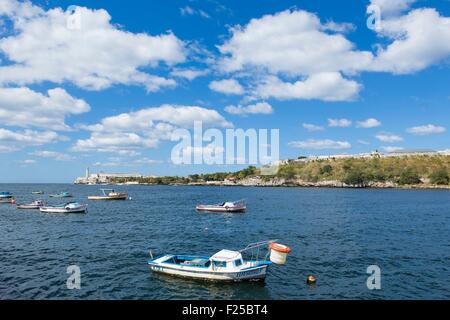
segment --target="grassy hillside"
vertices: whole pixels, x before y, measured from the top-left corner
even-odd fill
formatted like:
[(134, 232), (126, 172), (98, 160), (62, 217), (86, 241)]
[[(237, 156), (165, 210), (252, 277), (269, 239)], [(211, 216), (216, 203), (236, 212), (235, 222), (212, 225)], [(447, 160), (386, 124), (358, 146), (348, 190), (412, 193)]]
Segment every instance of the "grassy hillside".
[(310, 182), (315, 182), (329, 180), (334, 180), (346, 183), (352, 185), (366, 185), (371, 182), (392, 182), (402, 185), (426, 183), (441, 185), (448, 185), (450, 182), (450, 156), (411, 156), (407, 157), (389, 157), (385, 158), (351, 159), (321, 160), (309, 162), (292, 162), (281, 167), (277, 176), (289, 179), (295, 178)]
[(248, 177), (259, 177), (265, 181), (269, 181), (275, 178), (282, 178), (288, 180), (299, 180), (314, 183), (324, 181), (337, 181), (350, 185), (363, 187), (376, 183), (392, 183), (398, 185), (422, 185), (445, 186), (450, 184), (450, 156), (420, 156), (398, 157), (321, 160), (305, 162), (296, 162), (292, 161), (288, 164), (281, 166), (277, 174), (272, 176), (261, 176), (260, 169), (252, 166), (237, 172), (223, 172), (208, 174), (197, 174), (186, 177), (155, 177), (128, 179), (118, 179), (114, 182), (136, 181), (140, 183), (159, 184), (175, 184), (204, 183), (210, 181), (220, 182), (226, 179), (238, 182)]

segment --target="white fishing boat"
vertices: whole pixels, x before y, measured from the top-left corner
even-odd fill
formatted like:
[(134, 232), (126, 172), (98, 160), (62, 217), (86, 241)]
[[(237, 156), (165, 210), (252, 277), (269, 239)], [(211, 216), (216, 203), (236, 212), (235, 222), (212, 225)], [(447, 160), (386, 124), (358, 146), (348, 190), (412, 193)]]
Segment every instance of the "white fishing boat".
[(47, 213), (86, 213), (87, 211), (87, 205), (81, 204), (74, 202), (70, 202), (72, 203), (67, 203), (63, 205), (57, 206), (53, 206), (41, 207), (39, 208), (40, 212)]
[(99, 189), (102, 191), (102, 195), (98, 196), (90, 196), (89, 195), (88, 200), (125, 200), (129, 199), (128, 195), (127, 193), (119, 192), (115, 192), (115, 190), (113, 189)]
[(219, 204), (211, 205), (203, 205), (201, 204), (196, 206), (196, 210), (198, 211), (207, 212), (220, 212), (237, 213), (241, 212), (241, 213), (246, 211), (246, 204), (245, 200), (239, 200), (241, 201), (231, 202), (224, 202)]
[(29, 204), (19, 204), (15, 207), (18, 209), (39, 209), (44, 206), (44, 202), (41, 200), (37, 200)]
[[(266, 258), (272, 256), (270, 247), (267, 256), (263, 259), (258, 259), (259, 248), (275, 242), (271, 241), (265, 241), (249, 245), (240, 251), (222, 250), (211, 256), (180, 255), (168, 254), (155, 258), (149, 259), (148, 264), (149, 268), (155, 272), (176, 276), (202, 280), (223, 281), (229, 281), (234, 282), (248, 280), (264, 280), (266, 276), (268, 267), (273, 263)], [(245, 260), (241, 253), (251, 250), (258, 250), (255, 259)], [(282, 260), (272, 261), (276, 264)]]

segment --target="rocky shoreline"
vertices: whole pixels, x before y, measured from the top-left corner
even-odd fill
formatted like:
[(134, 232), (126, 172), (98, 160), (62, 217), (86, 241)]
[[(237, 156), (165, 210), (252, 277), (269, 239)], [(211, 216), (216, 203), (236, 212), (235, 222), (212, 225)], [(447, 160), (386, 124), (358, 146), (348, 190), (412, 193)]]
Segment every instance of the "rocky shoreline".
[(305, 181), (298, 179), (291, 179), (275, 178), (267, 180), (260, 177), (252, 177), (233, 182), (231, 181), (217, 181), (197, 182), (193, 182), (186, 184), (177, 184), (177, 185), (200, 186), (232, 186), (255, 187), (293, 187), (316, 188), (362, 188), (385, 189), (443, 189), (450, 190), (450, 185), (434, 185), (426, 183), (411, 185), (400, 185), (393, 182), (372, 182), (362, 186), (348, 185), (340, 181), (333, 180), (329, 180), (314, 182)]

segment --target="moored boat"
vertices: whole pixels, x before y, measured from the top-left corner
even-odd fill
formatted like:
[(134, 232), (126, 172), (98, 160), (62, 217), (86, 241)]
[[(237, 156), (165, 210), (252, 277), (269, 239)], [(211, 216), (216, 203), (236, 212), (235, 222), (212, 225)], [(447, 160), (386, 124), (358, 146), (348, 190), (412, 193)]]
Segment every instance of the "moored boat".
[(9, 192), (0, 192), (0, 200), (3, 199), (3, 200), (6, 199), (11, 199), (13, 198), (13, 194)]
[(196, 206), (196, 210), (198, 211), (209, 212), (225, 212), (234, 213), (245, 212), (246, 210), (246, 204), (245, 200), (239, 200), (241, 201), (231, 202), (224, 202), (220, 204), (210, 205), (203, 205), (201, 204)]
[(74, 196), (68, 192), (60, 192), (62, 193), (48, 195), (51, 197), (54, 198), (69, 198)]
[(39, 209), (44, 206), (44, 202), (41, 200), (37, 200), (29, 204), (19, 204), (15, 207), (18, 209)]
[(8, 199), (0, 199), (0, 204), (14, 204), (17, 202), (12, 198)]
[(57, 206), (53, 206), (41, 207), (39, 208), (40, 212), (47, 213), (86, 213), (87, 211), (87, 205), (81, 204), (75, 202), (71, 202), (63, 205)]
[(33, 191), (32, 194), (37, 195), (41, 195), (45, 193), (42, 191)]
[[(234, 282), (248, 280), (264, 280), (266, 276), (268, 268), (273, 262), (266, 258), (270, 256), (271, 248), (264, 259), (260, 260), (258, 258), (259, 248), (268, 244), (273, 243), (273, 241), (265, 241), (249, 245), (240, 251), (222, 250), (211, 256), (180, 255), (174, 254), (166, 254), (157, 258), (153, 258), (148, 261), (148, 266), (152, 271), (169, 275), (202, 280), (223, 281), (227, 281)], [(241, 254), (246, 251), (258, 249), (255, 259), (245, 260)]]
[(119, 192), (115, 192), (115, 190), (113, 189), (99, 189), (102, 191), (102, 195), (96, 196), (90, 196), (89, 195), (88, 200), (125, 200), (129, 199), (128, 195), (127, 193)]

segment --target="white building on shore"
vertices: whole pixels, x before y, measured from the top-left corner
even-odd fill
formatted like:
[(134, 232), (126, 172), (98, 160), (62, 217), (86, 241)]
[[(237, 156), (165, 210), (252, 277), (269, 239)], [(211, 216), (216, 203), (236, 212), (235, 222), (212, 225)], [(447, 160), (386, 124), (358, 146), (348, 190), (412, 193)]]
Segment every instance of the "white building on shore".
[(126, 178), (140, 178), (144, 177), (141, 174), (137, 173), (106, 173), (102, 172), (98, 173), (91, 173), (89, 172), (89, 168), (87, 168), (86, 173), (84, 177), (79, 177), (75, 180), (74, 184), (107, 184), (112, 183), (115, 179)]

